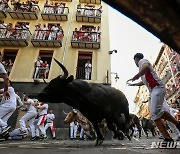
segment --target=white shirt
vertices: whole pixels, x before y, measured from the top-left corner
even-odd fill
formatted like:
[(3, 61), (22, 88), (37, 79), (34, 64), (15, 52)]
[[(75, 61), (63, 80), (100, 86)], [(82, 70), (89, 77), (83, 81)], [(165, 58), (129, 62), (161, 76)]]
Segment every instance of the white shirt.
[(153, 88), (157, 86), (164, 87), (165, 87), (165, 86), (162, 80), (158, 77), (156, 72), (154, 71), (153, 67), (149, 61), (145, 59), (141, 59), (138, 64), (139, 68), (140, 71), (141, 69), (144, 64), (149, 64), (150, 68), (150, 70), (148, 71), (142, 76), (141, 77), (142, 82), (146, 85), (149, 91), (152, 91)]
[(29, 99), (26, 101), (31, 103), (29, 105), (25, 105), (25, 107), (26, 107), (28, 112), (33, 111), (37, 111), (35, 107), (33, 106), (34, 102), (32, 99)]
[(50, 119), (53, 119), (55, 118), (55, 116), (52, 112), (51, 114), (47, 114), (47, 123), (53, 122), (54, 121)]
[(45, 107), (45, 109), (41, 110), (40, 109), (38, 110), (39, 116), (44, 115), (48, 114), (47, 113), (48, 108), (48, 104), (44, 103), (46, 104), (40, 105)]
[(5, 73), (7, 73), (3, 65), (2, 64), (1, 62), (0, 65), (0, 74)]
[(12, 106), (16, 107), (17, 106), (16, 95), (14, 91), (14, 88), (12, 87), (8, 87), (8, 91), (10, 95), (10, 99), (6, 100), (3, 94), (1, 104), (3, 104), (7, 106)]
[(36, 68), (37, 67), (40, 67), (43, 62), (42, 60), (37, 60), (35, 63)]
[(90, 63), (86, 63), (85, 66), (85, 70), (91, 72), (92, 65)]

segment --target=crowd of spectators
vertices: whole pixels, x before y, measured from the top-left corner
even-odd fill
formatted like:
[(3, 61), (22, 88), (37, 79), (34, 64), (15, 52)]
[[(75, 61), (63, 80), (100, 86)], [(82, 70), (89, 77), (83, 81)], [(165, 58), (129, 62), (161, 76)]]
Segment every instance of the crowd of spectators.
[(44, 9), (43, 13), (52, 14), (64, 14), (65, 10), (65, 7), (66, 3), (59, 2), (61, 3), (55, 2), (56, 3), (53, 2), (49, 3), (48, 0), (46, 0), (46, 3), (44, 5)]
[(0, 11), (4, 11), (4, 12), (9, 8), (8, 1), (10, 0), (0, 0)]
[(33, 39), (44, 40), (62, 40), (63, 36), (64, 36), (64, 32), (60, 24), (49, 24), (48, 27), (45, 23), (43, 26), (43, 28), (40, 23), (39, 24), (35, 26), (35, 30), (34, 37)]
[(103, 12), (103, 9), (101, 5), (97, 10), (95, 7), (96, 6), (86, 5), (85, 5), (83, 9), (81, 6), (81, 4), (80, 2), (77, 6), (77, 15), (92, 16), (96, 16), (100, 17), (102, 12)]
[(13, 4), (13, 11), (29, 12), (34, 12), (40, 10), (38, 5), (38, 1), (34, 0), (36, 1), (30, 0), (29, 0), (25, 2), (20, 2), (20, 0), (15, 1), (17, 0), (12, 0), (11, 3), (12, 6)]
[(72, 40), (74, 41), (78, 41), (93, 42), (100, 42), (100, 38), (101, 34), (100, 26), (96, 27), (98, 28), (94, 27), (82, 27), (78, 30), (76, 27), (75, 30), (73, 33), (73, 35)]
[(17, 23), (13, 28), (13, 24), (11, 23), (7, 24), (3, 22), (5, 21), (1, 20), (0, 21), (0, 38), (5, 38), (20, 39), (26, 39), (28, 37), (29, 33), (29, 24), (28, 26), (25, 22)]

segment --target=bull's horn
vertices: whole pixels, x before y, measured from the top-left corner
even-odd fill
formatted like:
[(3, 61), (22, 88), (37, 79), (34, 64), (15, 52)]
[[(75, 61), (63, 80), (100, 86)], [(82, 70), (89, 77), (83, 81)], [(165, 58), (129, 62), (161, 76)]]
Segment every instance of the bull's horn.
[(68, 76), (68, 72), (66, 68), (64, 67), (66, 66), (64, 66), (58, 61), (54, 58), (55, 62), (61, 67), (64, 73), (65, 74), (61, 77), (59, 78), (64, 79), (66, 79)]
[(66, 116), (68, 114), (63, 110), (63, 112)]
[(48, 84), (44, 78), (43, 79), (44, 83), (47, 84)]

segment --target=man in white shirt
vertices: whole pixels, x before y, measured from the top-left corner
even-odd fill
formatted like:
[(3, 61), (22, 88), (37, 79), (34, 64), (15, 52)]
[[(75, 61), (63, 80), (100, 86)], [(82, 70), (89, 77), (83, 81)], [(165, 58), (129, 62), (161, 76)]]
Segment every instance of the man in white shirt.
[(90, 80), (91, 78), (90, 79), (91, 76), (92, 66), (89, 59), (88, 61), (87, 59), (87, 63), (85, 65), (85, 78), (86, 80)]
[(54, 124), (55, 114), (54, 116), (53, 111), (54, 110), (50, 109), (47, 115), (47, 122), (45, 126), (45, 130), (46, 130), (50, 127), (52, 134), (54, 140), (55, 138), (55, 131)]
[(45, 128), (44, 123), (46, 120), (47, 116), (48, 104), (43, 102), (41, 102), (39, 106), (35, 106), (38, 110), (39, 117), (37, 125), (38, 126), (40, 131), (41, 131), (41, 140), (43, 140), (47, 139)]
[[(6, 99), (5, 95), (3, 95), (2, 100), (0, 104), (0, 133), (2, 136), (6, 135), (6, 134), (11, 127), (9, 125), (9, 128), (7, 122), (10, 117), (14, 112), (16, 109), (17, 102), (16, 101), (16, 96), (14, 91), (14, 87), (13, 89), (12, 84), (10, 80), (8, 82), (8, 92), (10, 96), (10, 99)], [(1, 89), (0, 92), (1, 94), (4, 93), (4, 89)]]
[(41, 66), (43, 62), (41, 59), (41, 57), (38, 57), (38, 60), (35, 61), (35, 71), (34, 76), (35, 80), (37, 78), (39, 78), (39, 71)]
[[(180, 122), (177, 121), (170, 113), (166, 111), (164, 104), (163, 105), (165, 95), (166, 93), (166, 89), (164, 84), (162, 80), (159, 78), (154, 70), (152, 64), (147, 60), (142, 58), (144, 58), (144, 57), (142, 53), (137, 53), (136, 55), (135, 53), (134, 59), (136, 66), (139, 67), (139, 71), (133, 78), (128, 80), (127, 82), (129, 86), (139, 86), (146, 85), (150, 93), (149, 106), (151, 116), (152, 120), (154, 120), (156, 125), (164, 137), (164, 141), (167, 142), (173, 142), (173, 140), (170, 136), (166, 129), (163, 119), (171, 122), (176, 125), (180, 132)], [(129, 81), (134, 81), (139, 79), (140, 78), (140, 76), (142, 81), (139, 82), (134, 84), (130, 84)]]
[(24, 122), (28, 122), (32, 136), (32, 139), (35, 138), (35, 131), (34, 122), (35, 118), (37, 115), (37, 111), (35, 107), (34, 106), (34, 101), (32, 99), (31, 100), (27, 94), (24, 98), (25, 102), (23, 103), (26, 109), (27, 109), (27, 113), (19, 120), (20, 127), (23, 135), (24, 132), (28, 132), (27, 131), (26, 123)]

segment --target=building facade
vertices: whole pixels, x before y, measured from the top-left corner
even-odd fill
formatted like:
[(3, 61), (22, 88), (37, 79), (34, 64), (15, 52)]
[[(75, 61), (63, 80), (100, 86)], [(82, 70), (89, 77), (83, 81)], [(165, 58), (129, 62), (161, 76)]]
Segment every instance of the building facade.
[[(164, 82), (166, 86), (166, 95), (165, 97), (169, 105), (174, 107), (176, 108), (180, 108), (180, 55), (174, 51), (168, 46), (164, 44), (161, 49), (153, 66), (158, 75)], [(139, 88), (139, 89), (134, 100), (134, 101), (136, 105), (136, 112), (137, 112), (139, 117), (141, 117), (145, 116), (150, 117), (149, 112), (148, 105), (143, 103), (143, 101), (145, 101), (148, 99), (149, 95), (149, 93), (146, 87), (144, 86), (140, 87)]]
[[(59, 75), (63, 73), (53, 59), (54, 57), (61, 62), (67, 69), (71, 75), (74, 75), (75, 79), (81, 79), (90, 82), (102, 83), (103, 84), (110, 83), (110, 77), (108, 82), (106, 77), (110, 75), (110, 56), (108, 52), (110, 47), (109, 40), (108, 6), (100, 0), (65, 0), (61, 1), (47, 0), (38, 0), (32, 1), (22, 0), (18, 1), (14, 0), (10, 1), (5, 0), (1, 0), (0, 5), (0, 52), (3, 57), (3, 62), (9, 75), (10, 80), (13, 82), (15, 89), (19, 91), (21, 98), (25, 94), (29, 94), (35, 98), (45, 85), (42, 78), (45, 78), (47, 82)], [(64, 127), (63, 120), (64, 116), (61, 111), (63, 110), (69, 109), (65, 104), (54, 104), (54, 103), (49, 106), (54, 109), (58, 120), (56, 123), (56, 127)], [(90, 68), (86, 69), (87, 63), (90, 63)], [(4, 80), (0, 79), (1, 83)], [(61, 122), (58, 121), (60, 117)]]

